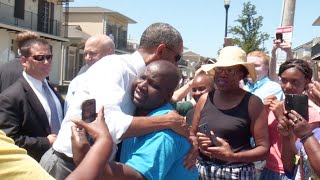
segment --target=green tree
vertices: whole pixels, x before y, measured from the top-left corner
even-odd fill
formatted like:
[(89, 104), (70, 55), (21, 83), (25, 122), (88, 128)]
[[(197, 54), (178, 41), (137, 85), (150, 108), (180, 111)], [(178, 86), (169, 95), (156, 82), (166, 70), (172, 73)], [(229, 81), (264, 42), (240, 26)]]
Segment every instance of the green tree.
[(247, 53), (257, 50), (267, 52), (266, 48), (264, 47), (263, 46), (264, 41), (268, 40), (270, 36), (269, 34), (259, 31), (262, 26), (263, 17), (261, 16), (257, 16), (256, 8), (250, 1), (248, 2), (243, 4), (243, 8), (242, 13), (235, 22), (239, 23), (241, 25), (237, 25), (229, 29), (229, 33), (233, 34), (234, 36), (234, 44), (240, 47)]

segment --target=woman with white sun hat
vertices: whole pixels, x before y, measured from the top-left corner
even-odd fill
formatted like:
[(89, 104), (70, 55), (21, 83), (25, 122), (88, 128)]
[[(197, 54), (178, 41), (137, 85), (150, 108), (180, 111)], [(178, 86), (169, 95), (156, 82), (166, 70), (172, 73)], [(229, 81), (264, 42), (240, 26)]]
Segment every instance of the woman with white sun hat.
[[(195, 136), (199, 142), (200, 155), (198, 159), (197, 164), (200, 179), (255, 179), (255, 170), (253, 162), (262, 160), (267, 156), (269, 149), (269, 143), (267, 125), (267, 116), (262, 101), (256, 96), (244, 90), (239, 86), (239, 82), (249, 76), (255, 82), (256, 76), (255, 68), (250, 64), (246, 62), (246, 54), (241, 48), (234, 46), (227, 46), (221, 50), (217, 63), (202, 66), (202, 69), (210, 74), (214, 74), (214, 81), (216, 90), (203, 95), (197, 104), (193, 120), (191, 136)], [(198, 127), (203, 125), (207, 123), (207, 127), (216, 138), (214, 144), (207, 135), (198, 131)], [(250, 144), (250, 137), (254, 137), (256, 146), (253, 148)]]

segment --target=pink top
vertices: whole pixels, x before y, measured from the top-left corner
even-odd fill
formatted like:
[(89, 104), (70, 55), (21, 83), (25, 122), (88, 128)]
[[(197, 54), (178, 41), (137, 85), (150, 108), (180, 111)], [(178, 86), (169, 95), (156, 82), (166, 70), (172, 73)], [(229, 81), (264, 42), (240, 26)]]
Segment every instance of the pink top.
[[(266, 168), (272, 171), (277, 172), (284, 174), (284, 170), (283, 165), (281, 158), (281, 147), (282, 143), (281, 140), (280, 135), (277, 130), (277, 125), (278, 123), (272, 111), (271, 110), (268, 116), (268, 128), (270, 144), (270, 153), (267, 158), (266, 163)], [(320, 116), (318, 111), (313, 107), (309, 106), (309, 123), (318, 122), (320, 122)]]

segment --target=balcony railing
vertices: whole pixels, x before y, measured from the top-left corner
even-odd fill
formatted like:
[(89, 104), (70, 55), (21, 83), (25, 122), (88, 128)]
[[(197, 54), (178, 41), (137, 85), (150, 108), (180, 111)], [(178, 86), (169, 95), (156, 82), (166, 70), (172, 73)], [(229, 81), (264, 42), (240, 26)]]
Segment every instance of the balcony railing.
[(24, 19), (22, 19), (14, 17), (14, 7), (6, 4), (0, 3), (0, 23), (11, 25), (19, 27), (41, 32), (61, 37), (65, 37), (63, 31), (61, 31), (62, 27), (62, 22), (52, 19), (47, 19), (47, 22), (44, 22), (38, 23), (39, 15), (35, 13), (27, 11), (24, 11)]

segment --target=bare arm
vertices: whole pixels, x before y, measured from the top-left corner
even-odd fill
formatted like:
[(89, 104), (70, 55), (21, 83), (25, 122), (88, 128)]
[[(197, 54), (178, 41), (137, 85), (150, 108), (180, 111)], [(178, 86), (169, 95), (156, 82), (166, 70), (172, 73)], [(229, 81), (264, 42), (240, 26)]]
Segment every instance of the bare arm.
[(308, 156), (308, 159), (311, 165), (311, 166), (317, 175), (320, 176), (320, 154), (319, 149), (320, 151), (320, 145), (317, 139), (313, 136), (311, 136), (305, 141), (303, 145)]
[(142, 175), (137, 171), (131, 167), (127, 165), (121, 163), (115, 162), (110, 162), (106, 164), (104, 171), (104, 176), (106, 179), (125, 180), (129, 180), (127, 179), (134, 180), (143, 180), (145, 179), (143, 175)]
[(295, 146), (295, 138), (292, 132), (290, 132), (288, 136), (281, 136), (282, 140), (281, 155), (281, 159), (283, 163), (284, 167), (284, 169), (292, 174), (293, 174), (295, 169), (294, 158), (297, 153)]
[(294, 58), (293, 55), (292, 48), (291, 50), (291, 45), (287, 43), (281, 43), (280, 46), (281, 49), (287, 53), (287, 60), (290, 60)]
[(279, 44), (278, 43), (274, 43), (272, 48), (270, 61), (269, 64), (269, 78), (273, 81), (278, 82), (279, 80), (279, 78), (277, 74), (276, 73), (276, 66), (277, 56), (276, 52), (279, 46)]
[(168, 114), (160, 116), (142, 117), (133, 117), (132, 123), (130, 125), (126, 132), (121, 136), (120, 140), (126, 139), (132, 137), (136, 137), (148, 134), (149, 133), (165, 129), (170, 129), (174, 131), (183, 136), (188, 137), (189, 133), (189, 129), (183, 117), (178, 114), (177, 112), (172, 111), (168, 113)]
[(276, 52), (278, 48), (286, 52), (287, 56), (287, 60), (293, 59), (293, 54), (291, 49), (291, 45), (287, 43), (281, 43), (280, 40), (274, 40), (274, 42), (271, 53), (271, 58), (269, 64), (269, 78), (274, 81), (277, 82), (279, 81), (279, 79), (276, 73), (276, 66), (277, 56)]
[(200, 120), (200, 113), (204, 105), (208, 95), (208, 93), (206, 93), (202, 95), (199, 100), (197, 104), (196, 105), (193, 118), (192, 123), (191, 131), (190, 132), (190, 136), (196, 136), (197, 132), (198, 132), (198, 128)]
[[(282, 159), (284, 165), (284, 169), (290, 173), (291, 174), (293, 174), (296, 166), (294, 162), (294, 158), (296, 154), (298, 154), (295, 144), (296, 137), (302, 138), (304, 136), (309, 133), (316, 127), (318, 127), (318, 123), (312, 123), (310, 124), (305, 120), (297, 113), (293, 111), (290, 111), (287, 117), (283, 116), (279, 121), (278, 126), (278, 130), (282, 137), (281, 159)], [(295, 119), (300, 119), (296, 122), (294, 122)], [(314, 149), (317, 146), (313, 146)]]
[(192, 87), (193, 80), (190, 80), (190, 81), (180, 88), (174, 92), (174, 93), (171, 99), (171, 102), (178, 102), (180, 101), (187, 96), (190, 91), (191, 91)]

